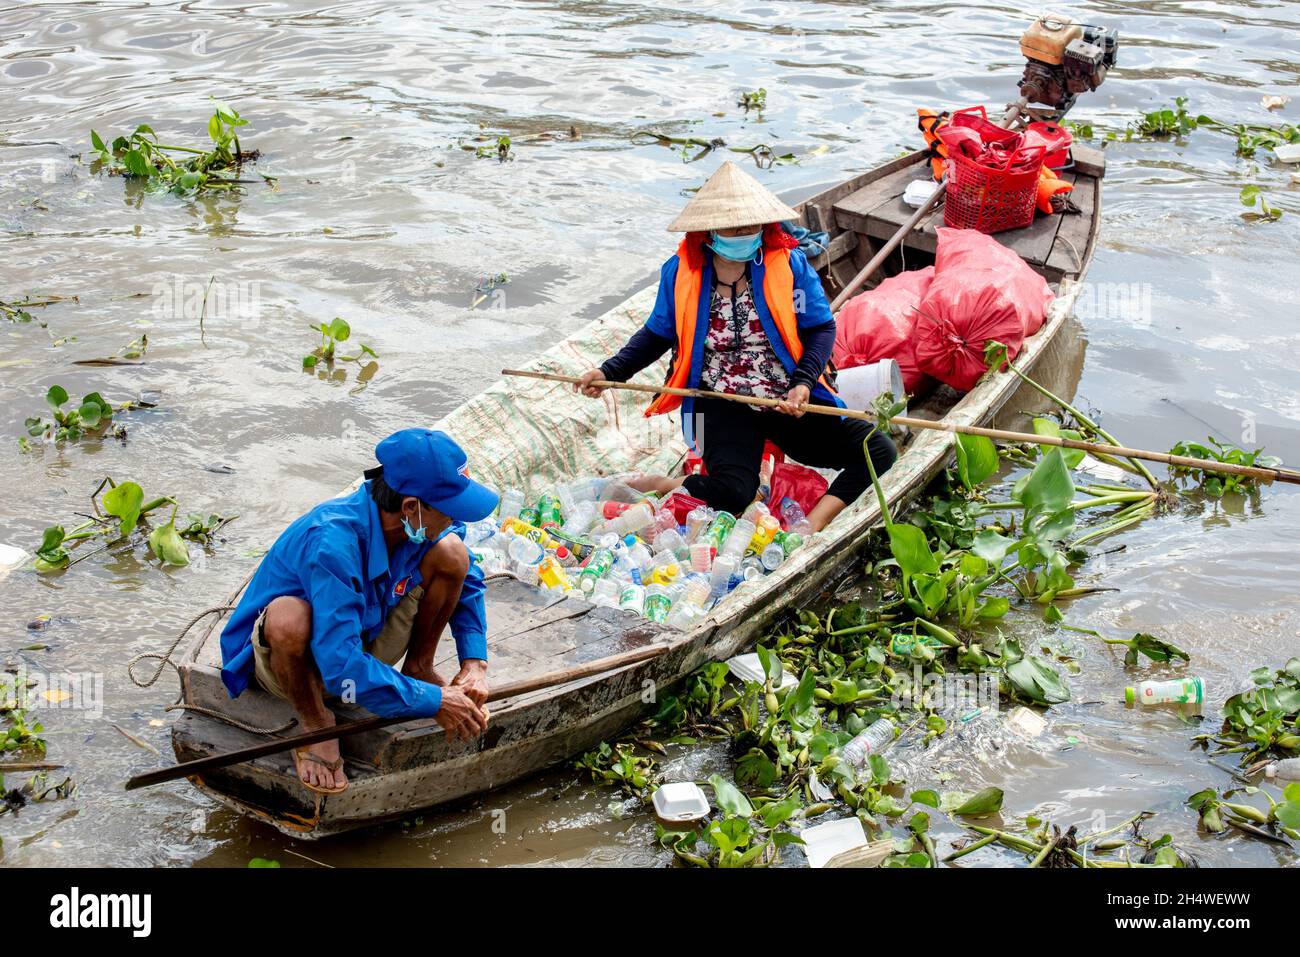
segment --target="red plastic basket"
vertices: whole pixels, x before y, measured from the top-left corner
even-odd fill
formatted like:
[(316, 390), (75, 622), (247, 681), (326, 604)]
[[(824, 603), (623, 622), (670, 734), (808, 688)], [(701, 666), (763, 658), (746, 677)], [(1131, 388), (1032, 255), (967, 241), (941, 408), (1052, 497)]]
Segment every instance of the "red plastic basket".
[[(1031, 146), (1018, 149), (1008, 166), (1014, 166), (1029, 161), (1025, 172), (1010, 172), (985, 166), (955, 151), (948, 156), (948, 181), (946, 187), (944, 221), (948, 227), (971, 228), (987, 234), (1023, 227), (1033, 222), (1043, 146)], [(1040, 162), (1031, 162), (1036, 153)]]

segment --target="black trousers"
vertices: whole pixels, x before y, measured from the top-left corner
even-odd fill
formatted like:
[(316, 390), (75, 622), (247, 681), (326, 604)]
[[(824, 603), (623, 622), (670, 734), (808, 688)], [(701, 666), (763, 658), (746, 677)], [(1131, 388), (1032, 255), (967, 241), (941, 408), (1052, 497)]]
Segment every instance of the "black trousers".
[[(797, 419), (772, 410), (762, 410), (725, 400), (698, 398), (695, 402), (695, 432), (708, 475), (691, 475), (683, 483), (686, 491), (715, 509), (738, 514), (754, 499), (759, 483), (762, 452), (766, 440), (770, 440), (792, 459), (812, 467), (842, 470), (827, 492), (849, 504), (856, 500), (871, 484), (862, 444), (873, 428), (864, 421), (809, 413)], [(877, 431), (867, 442), (872, 463), (877, 473), (882, 475), (897, 460), (897, 450), (889, 437)]]

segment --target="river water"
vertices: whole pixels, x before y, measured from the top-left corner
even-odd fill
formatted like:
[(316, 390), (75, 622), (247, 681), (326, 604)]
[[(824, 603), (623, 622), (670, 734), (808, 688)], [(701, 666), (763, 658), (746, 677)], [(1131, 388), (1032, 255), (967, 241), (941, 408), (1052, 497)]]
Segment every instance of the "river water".
[[(60, 577), (15, 572), (0, 584), (0, 649), (10, 668), (103, 675), (103, 712), (43, 710), (50, 760), (67, 765), (78, 793), (0, 819), (6, 864), (242, 864), (255, 855), (295, 866), (367, 864), (664, 863), (647, 816), (563, 768), (462, 807), (323, 844), (301, 845), (217, 807), (184, 784), (126, 794), (120, 782), (159, 761), (112, 725), (167, 754), (171, 676), (145, 691), (124, 676), (130, 656), (163, 648), (194, 612), (224, 600), (287, 521), (348, 485), (370, 461), (374, 441), (395, 428), (428, 422), (650, 281), (674, 242), (663, 226), (718, 159), (689, 164), (664, 147), (632, 145), (631, 134), (651, 128), (795, 154), (800, 161), (754, 174), (794, 199), (916, 147), (915, 107), (1006, 103), (1022, 66), (1015, 41), (1039, 6), (1024, 4), (769, 2), (367, 3), (6, 3), (0, 13), (0, 300), (47, 293), (78, 298), (31, 311), (38, 322), (0, 325), (0, 436), (0, 542), (33, 549), (47, 524), (74, 524), (103, 477), (138, 480), (148, 496), (174, 495), (184, 513), (238, 515), (221, 544), (182, 569), (159, 571), (144, 553), (93, 556)], [(1292, 166), (1234, 157), (1230, 138), (1202, 129), (1180, 140), (1109, 142), (1103, 234), (1079, 314), (1088, 345), (1078, 398), (1127, 444), (1160, 448), (1208, 434), (1300, 461), (1300, 378), (1293, 292), (1300, 204)], [(1277, 667), (1300, 649), (1300, 603), (1293, 581), (1300, 498), (1278, 487), (1249, 502), (1183, 506), (1120, 537), (1126, 549), (1080, 577), (1118, 590), (1074, 602), (1068, 620), (1115, 636), (1151, 631), (1186, 648), (1210, 687), (1207, 721), (1255, 666)], [(1166, 714), (1137, 714), (1116, 703), (1128, 676), (1119, 656), (1079, 634), (1072, 703), (1052, 711), (1052, 747), (1024, 748), (958, 775), (952, 786), (1003, 786), (1009, 812), (1088, 826), (1155, 809), (1149, 833), (1171, 833), (1206, 863), (1295, 864), (1293, 853), (1241, 837), (1200, 839), (1184, 797), (1230, 779), (1188, 746), (1195, 729)], [(1069, 12), (1121, 30), (1120, 68), (1071, 115), (1110, 130), (1185, 95), (1191, 111), (1233, 122), (1295, 122), (1300, 107), (1297, 3), (1086, 3)], [(250, 120), (241, 137), (279, 187), (251, 184), (242, 195), (194, 200), (139, 193), (88, 168), (92, 127), (107, 139), (146, 121), (168, 142), (199, 142), (214, 95)], [(128, 439), (18, 451), (17, 438), (56, 382), (76, 397), (96, 389), (115, 401), (155, 392), (156, 408), (123, 415)], [(316, 324), (338, 315), (380, 356), (372, 377), (329, 381), (300, 370)], [(1237, 194), (1254, 182), (1287, 214), (1278, 222), (1251, 221)], [(144, 333), (150, 339), (144, 365), (84, 366), (73, 361), (113, 355)], [(674, 775), (706, 774), (726, 757), (706, 747), (674, 756)], [(502, 134), (512, 137), (513, 161), (477, 157)], [(739, 92), (767, 89), (762, 115), (737, 108)], [(1296, 97), (1278, 113), (1260, 105), (1265, 93)], [(471, 309), (487, 276), (510, 277)], [(201, 328), (198, 304), (213, 283)]]

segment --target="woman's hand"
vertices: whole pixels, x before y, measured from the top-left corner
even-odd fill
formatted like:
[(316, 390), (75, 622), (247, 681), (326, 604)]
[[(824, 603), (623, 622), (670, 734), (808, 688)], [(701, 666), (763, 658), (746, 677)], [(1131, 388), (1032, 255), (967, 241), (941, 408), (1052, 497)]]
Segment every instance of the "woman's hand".
[(604, 373), (599, 369), (592, 369), (583, 374), (579, 383), (574, 385), (574, 391), (581, 391), (584, 396), (595, 398), (599, 397), (609, 386), (596, 386), (591, 383), (604, 379)]
[(810, 400), (810, 389), (805, 385), (800, 384), (792, 388), (781, 402), (775, 407), (778, 412), (798, 418), (805, 414), (804, 406)]

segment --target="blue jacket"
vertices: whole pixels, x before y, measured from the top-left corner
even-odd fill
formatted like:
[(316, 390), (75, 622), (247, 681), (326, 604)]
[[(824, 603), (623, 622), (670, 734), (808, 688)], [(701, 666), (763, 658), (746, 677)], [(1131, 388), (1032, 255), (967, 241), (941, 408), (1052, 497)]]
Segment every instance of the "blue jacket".
[[(311, 651), (328, 693), (343, 697), (345, 690), (363, 707), (380, 717), (428, 717), (438, 712), (443, 692), (437, 686), (406, 676), (367, 653), (364, 645), (378, 635), (389, 613), (411, 586), (421, 584), (419, 565), (432, 543), (401, 542), (390, 558), (368, 481), (352, 494), (323, 503), (293, 522), (278, 538), (264, 557), (221, 635), (222, 678), (232, 698), (246, 689), (254, 669), (251, 635), (257, 617), (275, 597), (290, 596), (307, 600), (312, 608)], [(457, 607), (449, 620), (460, 660), (487, 658), (484, 574), (472, 558)], [(464, 535), (464, 526), (456, 522), (446, 531)]]
[[(834, 344), (835, 321), (819, 277), (801, 250), (790, 250), (789, 259), (794, 285), (796, 319), (805, 350), (798, 364), (785, 346), (762, 292), (765, 273), (763, 263), (749, 264), (749, 275), (756, 311), (776, 355), (794, 384), (805, 383), (811, 388), (811, 401), (843, 408), (844, 403), (818, 381)], [(619, 353), (601, 365), (603, 374), (611, 381), (626, 381), (676, 345), (675, 288), (679, 257), (673, 254), (661, 268), (656, 303), (644, 326)], [(710, 323), (697, 321), (688, 388), (698, 388), (703, 370), (705, 343)], [(706, 248), (697, 316), (709, 317), (714, 282), (712, 255)], [(680, 409), (683, 431), (689, 445), (694, 443), (691, 428), (694, 399), (684, 398)]]

